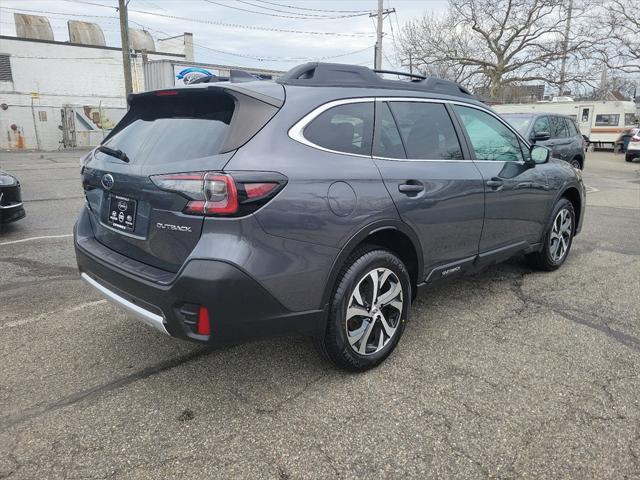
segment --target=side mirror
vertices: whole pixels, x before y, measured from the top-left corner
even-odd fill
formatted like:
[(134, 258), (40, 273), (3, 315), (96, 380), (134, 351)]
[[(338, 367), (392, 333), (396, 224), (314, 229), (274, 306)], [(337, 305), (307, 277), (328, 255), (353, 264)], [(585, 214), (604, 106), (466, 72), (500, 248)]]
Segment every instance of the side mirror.
[(533, 145), (530, 149), (530, 158), (533, 163), (538, 164), (542, 164), (546, 163), (549, 159), (550, 155), (550, 150), (543, 146)]
[(545, 141), (550, 139), (550, 133), (548, 132), (535, 132), (533, 136), (533, 140), (536, 141)]

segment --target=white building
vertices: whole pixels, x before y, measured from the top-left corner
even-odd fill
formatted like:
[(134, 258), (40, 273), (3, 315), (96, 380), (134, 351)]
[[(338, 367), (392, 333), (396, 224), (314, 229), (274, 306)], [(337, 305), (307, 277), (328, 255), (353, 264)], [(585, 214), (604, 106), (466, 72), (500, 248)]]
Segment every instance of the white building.
[[(0, 36), (0, 150), (40, 149), (49, 150), (97, 145), (126, 112), (126, 103), (121, 48), (104, 46), (104, 37), (98, 25), (81, 22), (69, 22), (70, 38), (79, 43), (54, 41), (47, 19), (22, 15), (30, 21), (29, 28), (15, 29), (23, 37)], [(229, 66), (197, 64), (193, 62), (193, 39), (190, 33), (155, 42), (147, 32), (130, 29), (131, 63), (134, 93), (153, 88), (171, 87), (181, 83), (178, 73), (190, 66), (209, 69), (214, 74), (228, 75)], [(253, 73), (270, 74), (280, 73), (252, 69)], [(34, 17), (40, 22), (34, 31)], [(25, 27), (17, 22), (15, 27)]]

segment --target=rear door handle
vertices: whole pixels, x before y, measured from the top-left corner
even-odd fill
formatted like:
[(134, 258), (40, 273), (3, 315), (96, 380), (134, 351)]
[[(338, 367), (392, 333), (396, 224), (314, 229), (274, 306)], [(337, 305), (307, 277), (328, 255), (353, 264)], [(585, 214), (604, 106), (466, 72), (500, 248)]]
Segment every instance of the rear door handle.
[(494, 189), (497, 189), (503, 186), (504, 185), (504, 181), (500, 179), (494, 178), (486, 182), (486, 185)]
[(413, 181), (407, 181), (412, 183), (404, 183), (399, 185), (398, 188), (399, 192), (406, 193), (418, 193), (423, 191), (424, 190), (424, 186), (421, 182)]

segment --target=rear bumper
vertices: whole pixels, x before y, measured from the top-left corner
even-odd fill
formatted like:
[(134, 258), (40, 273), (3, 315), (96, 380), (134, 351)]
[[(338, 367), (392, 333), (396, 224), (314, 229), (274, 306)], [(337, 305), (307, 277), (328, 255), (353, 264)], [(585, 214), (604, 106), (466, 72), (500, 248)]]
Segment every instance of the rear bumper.
[[(82, 278), (109, 300), (142, 321), (162, 332), (179, 338), (217, 345), (236, 343), (253, 338), (291, 333), (316, 334), (324, 323), (324, 310), (293, 312), (286, 309), (263, 287), (243, 271), (231, 264), (215, 260), (193, 259), (187, 262), (177, 274), (159, 275), (144, 264), (134, 261), (112, 251), (106, 256), (104, 250), (109, 250), (91, 237), (82, 235), (82, 226), (76, 225), (74, 239), (77, 262)], [(207, 336), (197, 334), (185, 311), (194, 306), (205, 306), (209, 311), (211, 334)]]
[(158, 315), (139, 306), (114, 292), (101, 284), (86, 273), (81, 273), (81, 278), (88, 284), (100, 292), (109, 301), (125, 310), (130, 314), (152, 327), (167, 335), (169, 334), (165, 327), (164, 317)]

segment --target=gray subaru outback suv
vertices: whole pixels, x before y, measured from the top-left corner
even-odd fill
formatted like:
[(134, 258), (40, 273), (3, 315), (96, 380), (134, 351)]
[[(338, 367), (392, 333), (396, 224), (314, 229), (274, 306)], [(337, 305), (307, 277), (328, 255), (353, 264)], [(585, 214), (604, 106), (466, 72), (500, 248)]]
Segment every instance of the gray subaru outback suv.
[(244, 81), (246, 76), (129, 96), (129, 111), (104, 142), (83, 160), (82, 177), (86, 203), (75, 226), (75, 249), (82, 278), (109, 299), (163, 333), (216, 346), (270, 334), (297, 332), (314, 336), (321, 352), (341, 368), (362, 371), (379, 364), (393, 351), (401, 337), (416, 293), (439, 281), (478, 270), (522, 252), (533, 267), (552, 271), (563, 264), (584, 217), (585, 191), (580, 175), (569, 164), (549, 157), (549, 150), (530, 143), (496, 114), (455, 83), (412, 75), (410, 81), (390, 80), (365, 67), (311, 62), (293, 69), (276, 81)]

